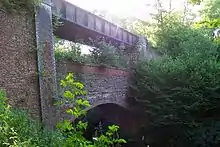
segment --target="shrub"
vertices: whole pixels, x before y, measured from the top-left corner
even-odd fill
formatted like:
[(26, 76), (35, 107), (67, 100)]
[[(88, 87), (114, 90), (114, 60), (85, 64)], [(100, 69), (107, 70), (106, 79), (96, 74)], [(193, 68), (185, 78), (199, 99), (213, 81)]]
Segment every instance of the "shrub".
[[(4, 92), (0, 89), (0, 147), (18, 147), (22, 146), (27, 147), (31, 146), (36, 147), (91, 147), (108, 147), (117, 144), (119, 147), (121, 143), (126, 143), (126, 141), (120, 138), (117, 132), (119, 128), (118, 126), (109, 126), (109, 130), (104, 134), (97, 136), (97, 140), (93, 142), (86, 139), (83, 135), (84, 132), (87, 127), (87, 122), (80, 121), (76, 124), (74, 126), (70, 120), (65, 119), (57, 125), (57, 130), (48, 130), (42, 126), (36, 121), (32, 120), (26, 112), (21, 110), (12, 109), (6, 102), (6, 96)], [(62, 100), (57, 103), (60, 107), (73, 105), (66, 112), (76, 118), (80, 117), (86, 114), (85, 108), (90, 106), (89, 102), (84, 98), (82, 97), (86, 95), (83, 84), (75, 80), (73, 74), (69, 74), (64, 80), (61, 80), (61, 84), (65, 89)]]
[(68, 43), (62, 40), (58, 40), (56, 44), (55, 45), (55, 59), (58, 61), (67, 59), (71, 60), (75, 62), (82, 63), (88, 63), (90, 59), (86, 55), (82, 55), (81, 50), (81, 45), (76, 43), (68, 42)]
[[(84, 147), (108, 147), (112, 145), (116, 144), (120, 147), (120, 143), (125, 143), (127, 142), (123, 139), (119, 138), (119, 136), (117, 132), (119, 128), (118, 126), (109, 126), (109, 130), (104, 134), (97, 136), (97, 139), (92, 142), (86, 139), (83, 135), (83, 134), (87, 127), (87, 122), (84, 122), (80, 121), (74, 125), (72, 125), (71, 121), (67, 120), (63, 120), (65, 121), (61, 122), (57, 125), (58, 129), (60, 129), (63, 134), (63, 136), (66, 136), (65, 141), (63, 146), (67, 147), (71, 146)], [(86, 113), (85, 108), (91, 107), (90, 106), (89, 102), (85, 99), (86, 92), (87, 93), (84, 89), (84, 85), (80, 82), (76, 81), (73, 75), (69, 73), (65, 78), (64, 80), (61, 80), (61, 85), (65, 90), (63, 95), (63, 99), (58, 102), (57, 104), (61, 106), (71, 106), (66, 111), (67, 113), (71, 115), (76, 119), (85, 115)]]
[(210, 50), (211, 47), (212, 49), (213, 44), (210, 36), (211, 32), (208, 31), (210, 30), (194, 29), (192, 28), (188, 25), (181, 23), (183, 22), (174, 21), (175, 17), (164, 21), (164, 23), (162, 27), (158, 28), (154, 35), (156, 36), (155, 39), (157, 43), (157, 47), (160, 51), (161, 52), (172, 57), (175, 57), (181, 54), (185, 51), (201, 49), (206, 50)]
[(119, 48), (114, 47), (113, 44), (109, 43), (106, 43), (104, 39), (102, 40), (90, 40), (92, 45), (98, 47), (92, 47), (91, 51), (90, 49), (91, 54), (91, 58), (93, 63), (96, 64), (105, 66), (120, 67), (127, 67), (125, 60), (125, 59), (122, 52), (120, 52)]
[(83, 64), (96, 65), (106, 66), (109, 67), (117, 67), (126, 68), (127, 66), (123, 53), (120, 52), (118, 48), (114, 47), (111, 43), (107, 43), (103, 40), (94, 40), (90, 39), (90, 44), (93, 46), (98, 46), (96, 47), (90, 47), (90, 50), (88, 54), (83, 54), (81, 53), (82, 45), (78, 43), (75, 43), (62, 40), (57, 41), (57, 43), (55, 45), (55, 57), (57, 61), (62, 60), (66, 60), (66, 59)]
[(31, 120), (27, 113), (25, 111), (13, 109), (8, 105), (6, 103), (6, 97), (5, 93), (1, 89), (0, 91), (0, 146), (4, 147), (13, 146), (11, 147), (26, 146), (31, 146), (46, 147), (44, 146), (53, 147), (59, 146), (62, 142), (62, 138), (63, 138), (59, 132), (55, 132), (44, 129), (42, 127), (38, 122)]
[[(220, 64), (218, 57), (217, 47), (209, 38), (200, 36), (194, 36), (197, 32), (193, 33), (186, 36), (192, 36), (187, 38), (180, 36), (175, 36), (178, 38), (173, 41), (180, 39), (177, 47), (172, 49), (176, 50), (171, 52), (170, 56), (165, 56), (159, 60), (141, 63), (136, 70), (136, 83), (134, 87), (136, 99), (141, 103), (148, 115), (155, 135), (154, 138), (160, 145), (165, 144), (169, 146), (173, 145), (178, 146), (200, 146), (211, 147), (220, 145), (219, 138), (220, 132), (218, 128), (220, 120), (217, 114), (220, 112), (220, 86)], [(174, 52), (179, 49), (177, 54)], [(167, 46), (168, 49), (173, 48)], [(169, 41), (164, 44), (169, 44)]]

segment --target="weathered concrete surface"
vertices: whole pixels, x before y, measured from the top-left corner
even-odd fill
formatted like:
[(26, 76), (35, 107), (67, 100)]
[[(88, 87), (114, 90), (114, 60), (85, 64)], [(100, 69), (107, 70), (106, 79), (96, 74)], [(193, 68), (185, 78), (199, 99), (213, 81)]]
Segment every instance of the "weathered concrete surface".
[(53, 127), (52, 123), (54, 111), (53, 103), (56, 98), (57, 87), (56, 78), (55, 59), (54, 52), (53, 43), (54, 45), (53, 36), (52, 15), (51, 4), (50, 0), (44, 0), (39, 8), (38, 6), (35, 17), (36, 31), (37, 50), (37, 54), (39, 82), (40, 93), (41, 111), (43, 124), (44, 124), (48, 127)]
[(14, 14), (16, 13), (11, 14), (0, 11), (0, 88), (4, 88), (7, 93), (8, 98), (11, 105), (16, 107), (23, 108), (27, 109), (35, 118), (40, 118), (40, 106), (38, 81), (37, 70), (37, 64), (35, 42), (35, 36), (33, 18), (31, 14), (24, 13), (18, 14)]

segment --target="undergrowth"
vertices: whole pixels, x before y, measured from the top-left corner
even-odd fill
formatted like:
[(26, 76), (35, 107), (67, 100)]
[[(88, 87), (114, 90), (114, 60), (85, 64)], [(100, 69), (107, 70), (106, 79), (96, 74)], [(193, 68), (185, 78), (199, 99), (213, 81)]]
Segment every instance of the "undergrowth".
[(218, 42), (213, 40), (207, 33), (205, 29), (195, 29), (180, 23), (167, 22), (164, 28), (158, 31), (158, 42), (160, 48), (165, 54), (162, 58), (154, 61), (145, 61), (139, 64), (136, 69), (135, 76), (136, 82), (133, 87), (135, 94), (135, 98), (140, 105), (145, 110), (146, 114), (150, 121), (151, 125), (146, 133), (149, 138), (148, 143), (156, 146), (160, 146), (197, 147), (215, 147), (220, 146), (220, 133), (219, 129), (220, 125), (220, 120), (218, 114), (220, 111), (220, 75), (219, 46)]
[(41, 124), (38, 122), (31, 119), (26, 111), (11, 108), (11, 106), (7, 104), (7, 102), (6, 95), (4, 91), (0, 90), (0, 146), (3, 147), (20, 147), (18, 146), (26, 147), (33, 146), (46, 147), (44, 146), (53, 147), (58, 147), (60, 143), (62, 143), (63, 138), (62, 134), (58, 131), (52, 131), (42, 128)]
[[(121, 50), (121, 53), (119, 48), (114, 47), (111, 43), (107, 43), (104, 41), (90, 40), (93, 47), (90, 48), (87, 54), (82, 54), (82, 44), (70, 42), (64, 40), (54, 39), (56, 40), (55, 47), (55, 58), (57, 61), (64, 60), (71, 60), (73, 61), (81, 64), (96, 65), (108, 67), (110, 67), (127, 68), (128, 66), (125, 56)], [(93, 46), (98, 46), (96, 47)]]
[[(125, 140), (120, 138), (117, 132), (119, 127), (114, 125), (108, 127), (108, 131), (98, 135), (94, 141), (87, 140), (83, 135), (87, 127), (87, 122), (80, 121), (74, 125), (69, 119), (65, 119), (57, 124), (57, 130), (48, 130), (42, 126), (39, 122), (33, 120), (29, 117), (28, 113), (22, 110), (11, 108), (7, 103), (6, 93), (2, 90), (0, 90), (0, 146), (3, 147), (113, 147), (117, 146), (118, 147), (122, 144), (127, 142)], [(81, 83), (75, 80), (73, 74), (68, 74), (64, 80), (61, 80), (61, 85), (65, 90), (63, 95), (63, 99), (55, 104), (61, 107), (64, 106), (68, 106), (72, 105), (74, 107), (69, 107), (66, 112), (73, 117), (78, 118), (86, 114), (85, 108), (91, 107), (89, 103), (84, 97), (87, 93), (84, 89), (84, 85)]]

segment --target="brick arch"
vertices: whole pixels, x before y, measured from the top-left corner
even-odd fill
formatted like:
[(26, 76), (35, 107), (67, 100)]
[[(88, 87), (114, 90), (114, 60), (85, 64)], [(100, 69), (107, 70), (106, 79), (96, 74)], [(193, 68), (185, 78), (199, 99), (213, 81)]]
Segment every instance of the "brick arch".
[[(104, 100), (101, 100), (97, 101), (95, 102), (97, 103), (91, 104), (91, 106), (85, 109), (84, 110), (88, 112), (89, 110), (93, 110), (92, 109), (102, 105), (108, 105), (108, 104), (112, 105), (112, 104), (117, 106), (125, 110), (128, 110), (129, 112), (129, 106), (127, 102), (126, 104), (126, 102), (122, 100), (123, 101), (114, 101), (108, 100), (102, 101)], [(71, 116), (69, 119), (70, 120), (73, 122), (77, 119), (76, 118)]]
[(103, 67), (79, 64), (72, 61), (67, 60), (65, 61), (60, 61), (56, 63), (57, 71), (57, 78), (58, 80), (65, 76), (68, 73), (75, 73), (76, 79), (83, 83), (85, 87), (84, 88), (89, 93), (85, 96), (90, 103), (91, 107), (86, 109), (89, 110), (103, 104), (109, 104), (107, 103), (115, 104), (123, 108), (129, 109), (129, 105), (127, 100), (127, 96), (131, 79), (130, 78), (131, 74), (130, 71), (123, 69), (111, 68), (107, 67)]
[[(123, 107), (126, 105), (121, 105), (120, 103), (108, 102), (110, 103), (106, 102), (100, 101), (100, 103), (97, 103), (91, 107), (87, 109), (87, 114), (86, 116), (87, 120), (88, 124), (89, 122), (95, 124), (97, 123), (95, 122), (102, 121), (103, 123), (107, 123), (108, 125), (117, 124), (120, 128), (120, 129), (123, 133), (128, 134), (132, 136), (136, 136), (142, 128), (143, 124), (146, 124), (145, 118), (139, 113), (137, 113), (128, 109), (128, 107)], [(83, 118), (79, 118), (77, 121), (81, 120)], [(89, 111), (92, 110), (95, 109), (95, 111)], [(75, 119), (74, 119), (73, 122), (77, 120)], [(91, 115), (88, 118), (87, 116)]]
[(109, 104), (113, 104), (123, 108), (126, 109), (128, 109), (129, 108), (127, 103), (123, 100), (119, 101), (112, 101), (108, 99), (108, 100), (103, 101), (103, 100), (96, 101), (96, 103), (92, 104), (91, 103), (91, 107), (84, 109), (87, 111), (91, 110), (92, 109), (101, 105)]

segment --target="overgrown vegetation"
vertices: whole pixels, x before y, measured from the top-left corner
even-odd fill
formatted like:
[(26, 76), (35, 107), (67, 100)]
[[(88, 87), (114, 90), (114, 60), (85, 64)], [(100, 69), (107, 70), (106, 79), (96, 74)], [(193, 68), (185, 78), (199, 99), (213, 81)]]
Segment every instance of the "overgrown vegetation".
[[(126, 142), (125, 140), (120, 138), (117, 132), (119, 127), (114, 125), (108, 127), (109, 129), (106, 133), (95, 136), (97, 140), (91, 141), (86, 139), (83, 135), (84, 132), (87, 127), (87, 123), (80, 121), (74, 125), (70, 120), (65, 119), (57, 125), (57, 130), (52, 131), (46, 129), (35, 121), (31, 120), (27, 113), (20, 110), (13, 110), (7, 103), (5, 94), (1, 89), (0, 94), (0, 146), (3, 147), (20, 147), (18, 146), (27, 147), (31, 146), (36, 147), (74, 147), (111, 147), (117, 146), (117, 147)], [(90, 106), (89, 102), (83, 97), (86, 93), (83, 84), (75, 80), (73, 74), (68, 74), (65, 79), (61, 81), (61, 85), (65, 90), (63, 98), (56, 104), (61, 107), (65, 106), (69, 107), (66, 112), (76, 118), (80, 117), (86, 114), (86, 112), (84, 109)]]
[(120, 67), (127, 67), (127, 62), (126, 64), (125, 56), (122, 49), (114, 47), (111, 43), (106, 43), (105, 40), (91, 40), (92, 45), (97, 47), (92, 47), (91, 51), (90, 49), (91, 54), (91, 58), (93, 63), (95, 64), (107, 66)]
[[(175, 146), (180, 147), (216, 147), (220, 145), (220, 130), (219, 132), (220, 120), (218, 114), (220, 111), (220, 77), (219, 70), (220, 72), (219, 49), (220, 49), (219, 38), (212, 38), (212, 31), (216, 29), (220, 24), (211, 25), (215, 19), (219, 19), (220, 13), (211, 18), (209, 14), (214, 14), (214, 12), (220, 12), (218, 7), (216, 11), (212, 9), (206, 13), (202, 10), (202, 15), (204, 15), (200, 23), (196, 22), (189, 22), (187, 19), (175, 12), (167, 12), (158, 13), (154, 26), (154, 35), (152, 38), (155, 47), (163, 53), (163, 57), (155, 61), (144, 61), (137, 66), (136, 73), (136, 83), (133, 87), (136, 99), (145, 110), (147, 115), (150, 119), (151, 125), (146, 134), (148, 140), (147, 142), (153, 147), (160, 147), (164, 146), (171, 147)], [(216, 0), (211, 2), (217, 4), (220, 0)], [(147, 29), (140, 28), (141, 32), (142, 31)], [(211, 7), (205, 7), (206, 10)], [(205, 24), (203, 20), (207, 22)], [(140, 25), (139, 27), (145, 27)]]
[(62, 60), (71, 60), (75, 62), (82, 63), (80, 64), (98, 65), (110, 67), (115, 67), (126, 68), (128, 65), (126, 61), (125, 56), (121, 50), (115, 47), (110, 43), (106, 43), (105, 40), (94, 40), (90, 39), (90, 43), (91, 45), (89, 48), (87, 45), (87, 54), (82, 54), (82, 44), (78, 43), (70, 42), (68, 42), (64, 40), (56, 39), (57, 40), (55, 44), (55, 57), (57, 61)]
[(49, 131), (51, 130), (42, 129), (42, 127), (38, 122), (31, 120), (28, 114), (24, 111), (11, 108), (7, 103), (6, 94), (1, 89), (0, 91), (0, 146), (3, 147), (17, 147), (21, 146), (25, 147), (32, 146), (46, 147), (44, 146), (53, 147), (58, 147), (60, 143), (62, 143), (64, 138), (59, 131), (55, 132)]
[(65, 60), (71, 60), (75, 62), (82, 63), (82, 64), (85, 63), (89, 63), (90, 61), (89, 57), (86, 56), (88, 55), (83, 55), (81, 51), (81, 45), (77, 43), (71, 42), (66, 42), (63, 40), (61, 40), (57, 38), (54, 40), (56, 40), (55, 47), (55, 59), (58, 61), (67, 59)]
[(0, 8), (5, 8), (9, 11), (15, 11), (19, 12), (20, 10), (27, 9), (31, 11), (33, 11), (34, 7), (34, 6), (41, 5), (39, 4), (43, 1), (41, 0), (1, 0), (0, 3)]
[[(83, 133), (87, 127), (87, 122), (85, 122), (79, 121), (74, 127), (71, 122), (72, 121), (65, 120), (64, 121), (58, 124), (58, 128), (62, 131), (63, 135), (66, 136), (65, 142), (63, 146), (71, 146), (73, 145), (79, 147), (107, 147), (112, 146), (112, 147), (116, 146), (120, 146), (120, 143), (125, 143), (127, 142), (123, 139), (119, 138), (117, 134), (119, 127), (114, 125), (107, 127), (110, 129), (105, 133), (107, 134), (102, 134), (99, 136), (94, 136), (98, 138), (92, 142), (83, 137)], [(78, 118), (84, 116), (86, 113), (85, 108), (91, 107), (90, 106), (89, 102), (82, 96), (85, 96), (87, 92), (84, 89), (84, 88), (83, 84), (79, 82), (74, 79), (73, 74), (68, 74), (66, 78), (63, 80), (61, 80), (61, 86), (66, 89), (64, 93), (63, 98), (58, 104), (62, 106), (63, 105), (68, 105), (72, 107), (73, 108), (68, 108), (66, 112), (73, 116), (77, 119)]]
[[(194, 20), (197, 16), (188, 9), (186, 2), (184, 12), (176, 12), (171, 9), (165, 10), (162, 5), (160, 0), (156, 0), (158, 13), (153, 16), (154, 18), (152, 22), (138, 22), (133, 27), (129, 25), (131, 30), (146, 36), (150, 42), (152, 47), (158, 50), (163, 54), (163, 58), (153, 61), (143, 61), (137, 66), (135, 74), (136, 82), (132, 87), (134, 91), (136, 101), (143, 107), (150, 122), (150, 126), (146, 126), (145, 139), (146, 143), (153, 147), (216, 147), (220, 146), (220, 118), (218, 114), (220, 111), (220, 64), (219, 56), (220, 48), (220, 39), (217, 37), (213, 38), (212, 31), (220, 27), (220, 0), (188, 0), (194, 4), (205, 4), (199, 15), (201, 18), (200, 22)], [(79, 123), (73, 124), (68, 120), (59, 123), (56, 131), (49, 131), (45, 129), (39, 124), (29, 118), (25, 112), (19, 110), (15, 110), (6, 104), (5, 94), (1, 90), (0, 95), (0, 146), (56, 146), (99, 147), (107, 147), (121, 144), (126, 142), (117, 135), (118, 126), (110, 126), (108, 132), (95, 137), (97, 139), (92, 141), (85, 138), (83, 133), (87, 126), (86, 122), (79, 121)], [(60, 45), (56, 47), (56, 60), (70, 59), (78, 63), (111, 66), (126, 66), (118, 49), (109, 44), (101, 40), (92, 42), (98, 47), (91, 50), (91, 54), (85, 55), (82, 54), (80, 45), (71, 43), (67, 48)], [(60, 101), (59, 106), (69, 106), (67, 112), (74, 117), (78, 118), (86, 114), (85, 108), (89, 106), (89, 102), (84, 98), (85, 92), (81, 83), (76, 81), (70, 73), (61, 83), (65, 90), (62, 101)], [(0, 2), (0, 7), (15, 10), (32, 7), (36, 1), (28, 1), (4, 0)]]

